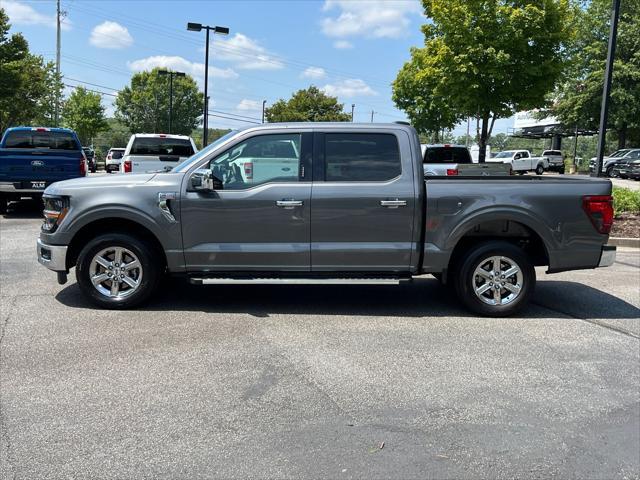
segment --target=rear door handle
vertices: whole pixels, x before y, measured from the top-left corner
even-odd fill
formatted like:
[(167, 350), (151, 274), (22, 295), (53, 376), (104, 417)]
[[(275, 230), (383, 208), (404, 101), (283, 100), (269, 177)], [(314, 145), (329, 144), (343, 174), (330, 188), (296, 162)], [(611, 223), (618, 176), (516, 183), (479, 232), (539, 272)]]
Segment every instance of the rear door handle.
[(382, 200), (380, 201), (380, 205), (387, 208), (396, 208), (407, 205), (407, 201), (403, 200), (396, 199), (394, 200)]
[(301, 206), (303, 205), (303, 201), (299, 200), (288, 199), (284, 199), (282, 200), (276, 201), (276, 206), (286, 209), (292, 209), (295, 207)]

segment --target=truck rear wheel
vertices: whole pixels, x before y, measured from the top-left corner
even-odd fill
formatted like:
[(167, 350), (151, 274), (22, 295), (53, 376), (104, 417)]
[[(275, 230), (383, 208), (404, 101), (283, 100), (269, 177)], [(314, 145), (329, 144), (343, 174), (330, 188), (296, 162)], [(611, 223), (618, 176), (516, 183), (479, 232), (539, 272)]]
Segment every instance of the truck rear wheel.
[(0, 214), (4, 214), (7, 212), (7, 208), (8, 202), (6, 197), (2, 196), (0, 196)]
[(464, 256), (454, 267), (454, 279), (456, 291), (459, 299), (472, 311), (484, 316), (501, 317), (515, 314), (527, 304), (534, 290), (536, 279), (533, 265), (524, 252), (519, 248), (511, 243), (500, 241), (490, 241), (473, 247), (465, 252)]
[(542, 175), (544, 172), (544, 168), (542, 164), (538, 164), (535, 170), (535, 173), (538, 175)]
[(146, 301), (155, 291), (161, 276), (162, 266), (157, 264), (158, 255), (154, 255), (155, 250), (153, 246), (136, 237), (125, 234), (114, 233), (99, 236), (90, 241), (82, 250), (79, 255), (76, 266), (76, 277), (79, 285), (85, 295), (97, 306), (110, 309), (123, 309), (135, 307)]

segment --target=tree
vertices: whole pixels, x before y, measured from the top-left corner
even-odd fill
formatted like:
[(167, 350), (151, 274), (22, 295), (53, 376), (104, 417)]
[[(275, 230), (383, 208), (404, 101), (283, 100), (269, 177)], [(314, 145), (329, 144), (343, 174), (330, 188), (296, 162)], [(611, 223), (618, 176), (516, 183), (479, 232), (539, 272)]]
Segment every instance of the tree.
[[(566, 80), (560, 85), (556, 101), (550, 111), (566, 125), (577, 125), (583, 129), (598, 130), (608, 42), (611, 7), (610, 0), (593, 0), (586, 8), (578, 13), (576, 22), (577, 30), (576, 40), (571, 51), (571, 61)], [(628, 139), (639, 142), (640, 136), (640, 1), (621, 1), (621, 8), (609, 111), (608, 127), (613, 129), (618, 139), (618, 148), (624, 148)]]
[(100, 94), (88, 91), (83, 87), (77, 87), (65, 102), (62, 112), (63, 121), (66, 126), (76, 131), (82, 144), (89, 145), (97, 133), (107, 129), (108, 125), (106, 121), (104, 108), (101, 103), (101, 98)]
[(51, 99), (62, 89), (60, 79), (56, 77), (53, 63), (45, 63), (42, 57), (33, 55), (29, 52), (28, 43), (20, 33), (9, 36), (10, 25), (6, 13), (0, 7), (0, 134), (11, 125), (28, 124), (38, 121), (44, 124), (52, 124), (52, 119), (48, 114), (52, 109)]
[[(422, 27), (426, 45), (421, 49), (412, 48), (410, 65), (402, 68), (394, 84), (394, 99), (399, 106), (413, 103), (415, 112), (428, 112), (432, 119), (438, 108), (445, 107), (442, 113), (455, 118), (478, 117), (481, 121), (479, 132), (480, 162), (484, 161), (486, 145), (496, 119), (511, 116), (514, 111), (538, 108), (546, 105), (546, 95), (552, 90), (566, 63), (565, 49), (573, 34), (571, 24), (573, 10), (568, 0), (423, 0), (425, 14), (432, 21)], [(415, 76), (409, 83), (418, 87), (403, 89), (405, 74)], [(425, 89), (419, 89), (420, 81), (426, 85)]]
[[(134, 74), (131, 80), (131, 85), (124, 88), (119, 92), (115, 102), (116, 110), (115, 116), (134, 133), (151, 133), (168, 132), (169, 127), (169, 76), (159, 76), (157, 68), (150, 72), (146, 71)], [(202, 114), (203, 94), (199, 92), (195, 81), (189, 74), (182, 77), (173, 77), (172, 133), (188, 135), (198, 124), (198, 119)]]
[(288, 101), (281, 99), (265, 110), (265, 115), (268, 122), (286, 122), (297, 121), (301, 122), (320, 121), (341, 121), (346, 122), (351, 120), (351, 114), (343, 112), (344, 105), (338, 102), (337, 98), (326, 94), (313, 85), (308, 88), (296, 91)]

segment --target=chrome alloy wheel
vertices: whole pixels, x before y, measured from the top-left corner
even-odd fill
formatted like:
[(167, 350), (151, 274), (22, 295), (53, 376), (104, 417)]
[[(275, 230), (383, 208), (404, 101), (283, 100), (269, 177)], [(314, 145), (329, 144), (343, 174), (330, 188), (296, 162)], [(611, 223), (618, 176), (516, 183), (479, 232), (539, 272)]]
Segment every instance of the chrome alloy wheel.
[(472, 282), (472, 287), (477, 297), (484, 303), (490, 305), (506, 305), (517, 299), (521, 292), (523, 287), (523, 274), (521, 269), (516, 262), (509, 258), (504, 256), (493, 256), (485, 259), (480, 262), (474, 271)]
[(139, 260), (134, 253), (127, 249), (122, 247), (109, 247), (97, 253), (93, 258), (90, 265), (89, 272), (91, 282), (98, 292), (108, 298), (117, 300), (126, 298), (133, 294), (138, 288), (142, 280), (143, 272), (142, 266)]

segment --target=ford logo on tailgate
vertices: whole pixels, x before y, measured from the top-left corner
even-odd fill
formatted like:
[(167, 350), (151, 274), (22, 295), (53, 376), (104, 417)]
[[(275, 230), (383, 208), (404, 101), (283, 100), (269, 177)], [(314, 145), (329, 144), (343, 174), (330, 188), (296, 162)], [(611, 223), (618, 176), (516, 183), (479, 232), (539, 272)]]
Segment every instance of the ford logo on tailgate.
[(46, 164), (43, 161), (39, 160), (33, 160), (35, 161), (31, 161), (31, 165), (33, 166), (40, 167), (38, 166), (43, 166)]

